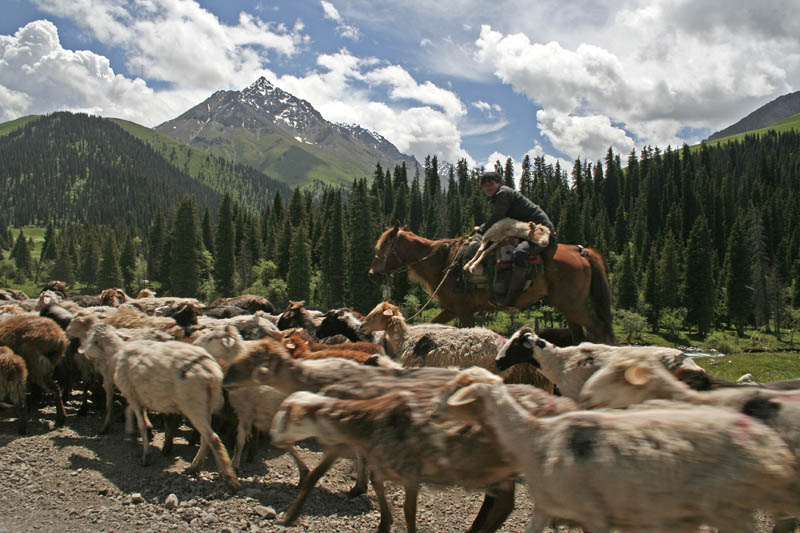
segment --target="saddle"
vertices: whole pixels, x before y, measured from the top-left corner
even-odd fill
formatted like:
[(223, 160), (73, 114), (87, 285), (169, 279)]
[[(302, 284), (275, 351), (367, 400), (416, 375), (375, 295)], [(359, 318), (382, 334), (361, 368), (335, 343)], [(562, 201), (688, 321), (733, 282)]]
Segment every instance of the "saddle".
[[(463, 266), (474, 256), (480, 246), (481, 240), (477, 234), (466, 238), (458, 253), (452, 273), (456, 280), (456, 290), (460, 292), (468, 292), (478, 289), (487, 289), (491, 292), (496, 273), (510, 270), (512, 266), (512, 255), (514, 247), (523, 240), (516, 237), (511, 237), (501, 242), (496, 249), (494, 261), (488, 259), (479, 264), (473, 273), (464, 270)], [(529, 272), (528, 279), (531, 283), (537, 274), (543, 271), (543, 264), (542, 255), (540, 254), (530, 259), (532, 267)]]

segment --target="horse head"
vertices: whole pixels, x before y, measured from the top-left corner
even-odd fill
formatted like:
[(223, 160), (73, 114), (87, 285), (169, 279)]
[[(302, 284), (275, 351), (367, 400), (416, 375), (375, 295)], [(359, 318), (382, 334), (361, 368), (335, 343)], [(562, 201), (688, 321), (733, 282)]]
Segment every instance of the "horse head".
[(386, 274), (391, 274), (401, 269), (404, 265), (402, 260), (398, 255), (396, 251), (396, 245), (401, 233), (405, 228), (405, 226), (401, 226), (398, 220), (394, 226), (387, 229), (379, 238), (375, 247), (375, 253), (368, 274), (370, 278), (373, 282), (381, 282)]

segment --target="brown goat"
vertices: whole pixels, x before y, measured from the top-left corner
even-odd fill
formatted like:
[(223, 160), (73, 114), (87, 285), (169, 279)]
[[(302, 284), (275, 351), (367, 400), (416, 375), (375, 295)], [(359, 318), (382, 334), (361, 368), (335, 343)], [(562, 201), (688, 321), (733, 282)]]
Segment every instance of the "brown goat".
[[(53, 371), (62, 359), (69, 341), (64, 332), (57, 323), (49, 318), (36, 316), (19, 316), (0, 322), (0, 344), (8, 347), (24, 359), (29, 375), (29, 381), (45, 391), (54, 393), (56, 400), (56, 427), (64, 424), (66, 415), (59, 385), (53, 380)], [(27, 421), (20, 422), (20, 432), (24, 433)], [(34, 406), (36, 401), (31, 401)]]
[(299, 337), (304, 340), (311, 351), (329, 350), (343, 350), (360, 351), (370, 354), (381, 354), (385, 353), (382, 347), (373, 343), (364, 341), (350, 342), (345, 342), (333, 344), (326, 344), (315, 341), (311, 335), (307, 330), (300, 328), (295, 328), (278, 333), (283, 339), (294, 335)]

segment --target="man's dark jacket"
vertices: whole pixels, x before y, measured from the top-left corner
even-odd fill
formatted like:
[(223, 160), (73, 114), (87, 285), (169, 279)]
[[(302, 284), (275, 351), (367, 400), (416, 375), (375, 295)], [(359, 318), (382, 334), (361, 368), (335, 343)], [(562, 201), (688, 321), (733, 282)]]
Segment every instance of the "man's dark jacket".
[(551, 231), (550, 244), (556, 243), (556, 233), (555, 228), (546, 213), (537, 205), (532, 202), (518, 191), (507, 186), (503, 185), (497, 191), (489, 200), (493, 205), (492, 213), (487, 221), (479, 228), (478, 233), (483, 234), (495, 223), (503, 218), (507, 217), (526, 222), (530, 221), (547, 226)]

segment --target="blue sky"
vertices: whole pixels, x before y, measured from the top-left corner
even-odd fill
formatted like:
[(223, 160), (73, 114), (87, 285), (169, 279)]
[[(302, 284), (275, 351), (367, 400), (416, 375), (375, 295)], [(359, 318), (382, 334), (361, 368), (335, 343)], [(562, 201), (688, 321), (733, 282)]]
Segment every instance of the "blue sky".
[(173, 118), (218, 90), (241, 90), (260, 77), (309, 102), (332, 122), (356, 123), (376, 131), (419, 160), (430, 154), (452, 163), (463, 157), (473, 166), (542, 154), (569, 167), (576, 158), (598, 160), (611, 148), (624, 156), (643, 147), (691, 144), (732, 123), (780, 95), (800, 90), (800, 3), (795, 0), (730, 0), (723, 6), (713, 0), (500, 0), (398, 1), (378, 0), (293, 0), (289, 1), (189, 0), (0, 0), (0, 121), (64, 109), (125, 118), (151, 127)]

